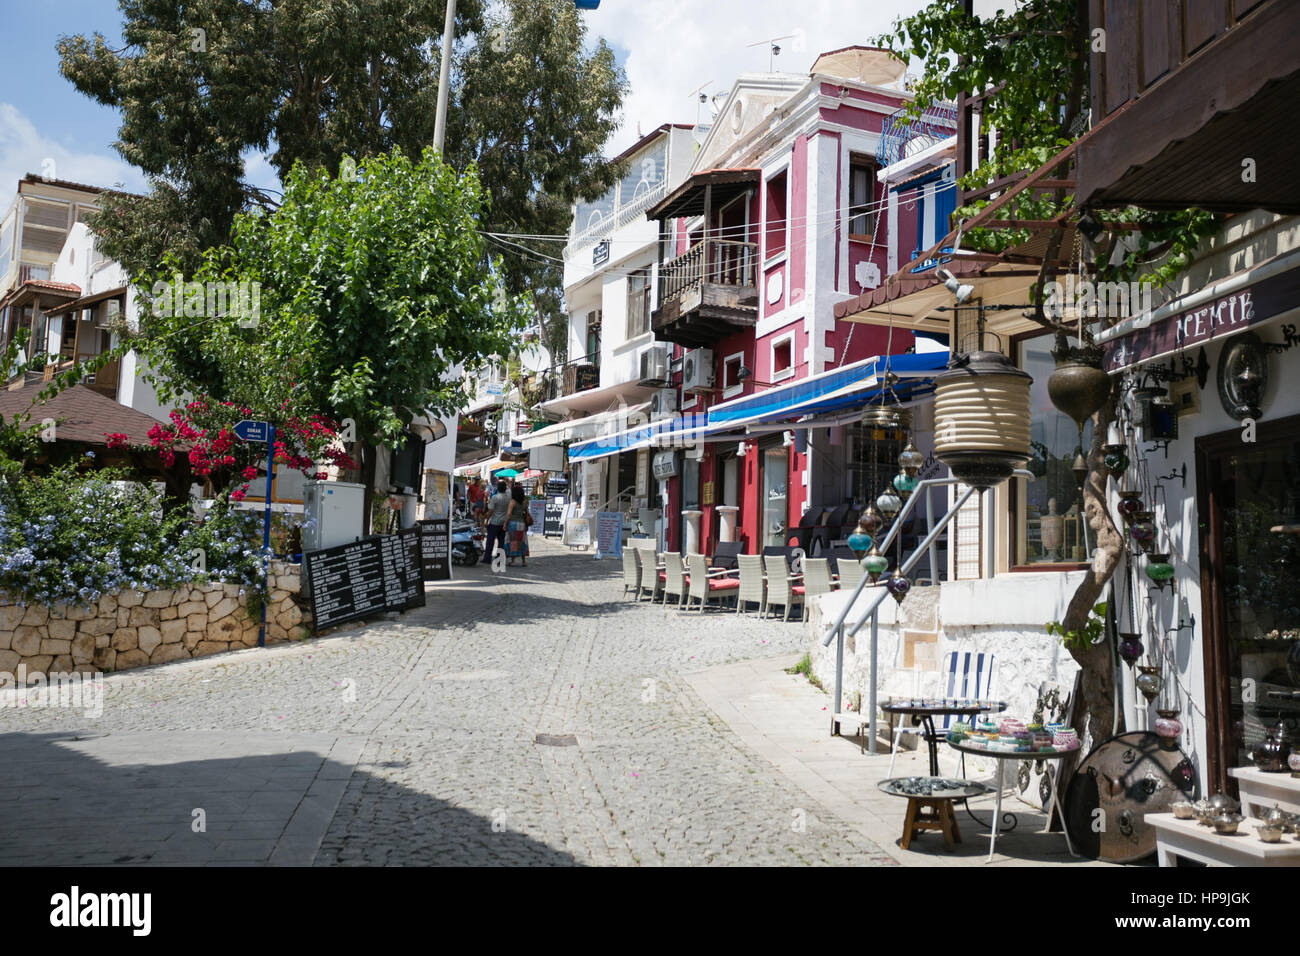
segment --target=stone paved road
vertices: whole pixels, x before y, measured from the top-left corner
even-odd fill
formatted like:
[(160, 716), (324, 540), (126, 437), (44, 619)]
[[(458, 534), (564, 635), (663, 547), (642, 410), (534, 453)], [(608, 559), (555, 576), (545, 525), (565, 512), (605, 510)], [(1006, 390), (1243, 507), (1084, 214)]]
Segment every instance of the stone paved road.
[[(426, 609), (304, 643), (106, 675), (102, 716), (94, 719), (72, 710), (8, 706), (0, 711), (0, 761), (11, 770), (0, 779), (0, 863), (533, 864), (888, 864), (890, 858), (743, 747), (681, 677), (715, 664), (798, 652), (806, 643), (800, 626), (713, 611), (701, 616), (622, 600), (618, 566), (541, 541), (529, 566), (499, 577), (480, 566), (430, 590)], [(577, 746), (539, 746), (538, 735), (574, 736)]]

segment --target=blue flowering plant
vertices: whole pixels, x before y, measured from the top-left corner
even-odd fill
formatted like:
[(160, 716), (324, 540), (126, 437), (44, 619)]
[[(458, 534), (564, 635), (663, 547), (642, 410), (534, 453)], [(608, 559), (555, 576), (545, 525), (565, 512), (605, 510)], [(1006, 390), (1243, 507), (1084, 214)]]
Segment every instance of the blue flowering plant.
[(165, 511), (160, 497), (150, 485), (127, 480), (125, 473), (111, 469), (86, 471), (72, 464), (41, 474), (26, 473), (0, 484), (0, 595), (20, 604), (94, 604), (102, 595), (126, 589), (153, 590), (213, 581), (236, 583), (249, 592), (262, 589), (260, 538), (256, 516), (231, 509), (214, 509), (200, 518), (185, 510)]

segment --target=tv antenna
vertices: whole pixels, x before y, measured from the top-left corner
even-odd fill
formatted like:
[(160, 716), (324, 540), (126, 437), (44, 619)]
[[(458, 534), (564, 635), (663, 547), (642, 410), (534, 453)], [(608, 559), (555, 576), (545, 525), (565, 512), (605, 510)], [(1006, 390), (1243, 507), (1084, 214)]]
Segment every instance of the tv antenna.
[(781, 53), (781, 48), (777, 41), (796, 38), (794, 34), (782, 36), (774, 37), (752, 43), (746, 46), (750, 48), (765, 45), (769, 45), (769, 72), (773, 72), (774, 57)]
[(696, 125), (698, 126), (700, 122), (700, 106), (708, 102), (708, 97), (705, 91), (711, 85), (713, 81), (708, 81), (698, 87), (688, 95), (697, 102), (697, 110)]

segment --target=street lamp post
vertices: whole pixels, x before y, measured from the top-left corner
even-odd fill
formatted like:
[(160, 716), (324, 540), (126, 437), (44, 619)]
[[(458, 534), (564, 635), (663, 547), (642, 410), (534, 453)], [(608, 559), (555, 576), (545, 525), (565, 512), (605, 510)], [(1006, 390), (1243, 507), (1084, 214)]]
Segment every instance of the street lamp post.
[[(450, 74), (451, 50), (454, 43), (454, 28), (457, 0), (447, 0), (445, 23), (440, 68), (440, 75), (433, 144), (441, 155), (443, 149)], [(578, 10), (598, 10), (600, 0), (572, 0)]]

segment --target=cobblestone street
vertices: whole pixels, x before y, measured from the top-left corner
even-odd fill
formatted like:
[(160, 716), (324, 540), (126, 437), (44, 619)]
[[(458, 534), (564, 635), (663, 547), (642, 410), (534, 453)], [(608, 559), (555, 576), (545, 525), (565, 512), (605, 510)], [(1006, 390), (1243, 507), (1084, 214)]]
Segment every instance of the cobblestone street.
[(10, 770), (0, 782), (0, 864), (136, 863), (441, 864), (887, 864), (891, 859), (748, 749), (703, 703), (684, 677), (722, 663), (788, 656), (806, 645), (802, 625), (714, 611), (701, 616), (623, 600), (619, 563), (536, 541), (531, 564), (496, 577), (484, 566), (457, 570), (457, 581), (431, 587), (424, 610), (300, 643), (105, 676), (100, 718), (65, 708), (30, 708), (6, 699), (0, 755)]

